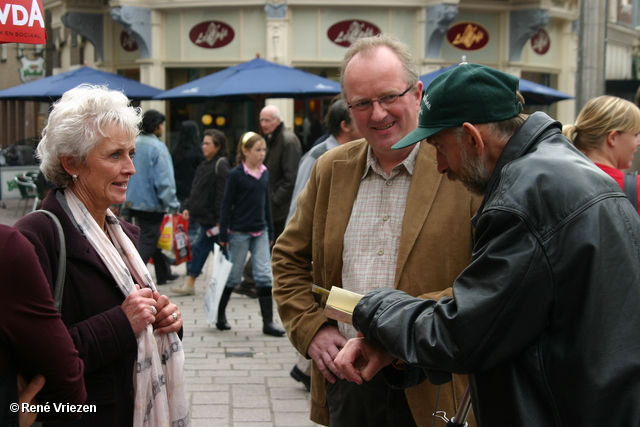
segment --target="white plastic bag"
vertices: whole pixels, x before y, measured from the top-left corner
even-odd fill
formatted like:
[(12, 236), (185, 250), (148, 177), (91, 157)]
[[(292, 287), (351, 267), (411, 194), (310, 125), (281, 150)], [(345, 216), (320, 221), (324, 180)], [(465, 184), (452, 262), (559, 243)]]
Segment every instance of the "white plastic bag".
[(232, 266), (231, 262), (227, 260), (218, 244), (214, 244), (213, 273), (206, 290), (204, 301), (204, 309), (208, 324), (212, 324), (217, 322), (218, 306)]

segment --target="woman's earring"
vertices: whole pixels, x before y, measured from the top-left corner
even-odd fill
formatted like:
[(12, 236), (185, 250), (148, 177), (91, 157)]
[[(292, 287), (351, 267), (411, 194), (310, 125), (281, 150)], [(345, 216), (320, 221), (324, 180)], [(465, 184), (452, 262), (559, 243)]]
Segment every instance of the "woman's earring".
[(72, 176), (72, 180), (75, 184), (77, 182), (78, 176), (75, 174), (73, 174)]

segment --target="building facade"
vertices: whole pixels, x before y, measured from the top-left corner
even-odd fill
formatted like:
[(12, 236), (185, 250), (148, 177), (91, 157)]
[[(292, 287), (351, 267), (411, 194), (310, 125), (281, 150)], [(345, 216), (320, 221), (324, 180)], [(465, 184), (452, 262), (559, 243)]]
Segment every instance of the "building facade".
[[(47, 45), (39, 51), (32, 46), (3, 45), (4, 59), (0, 64), (0, 89), (22, 83), (16, 72), (20, 56), (37, 60), (40, 56), (47, 75), (86, 65), (123, 75), (162, 89), (168, 89), (259, 56), (263, 58), (337, 80), (339, 64), (350, 42), (361, 36), (381, 32), (394, 34), (409, 46), (423, 73), (459, 63), (464, 56), (467, 61), (485, 64), (570, 94), (575, 94), (579, 48), (576, 21), (579, 15), (578, 0), (539, 0), (535, 1), (501, 0), (457, 0), (442, 2), (427, 0), (399, 0), (392, 2), (376, 0), (232, 0), (220, 1), (184, 0), (43, 0), (48, 36)], [(239, 135), (248, 130), (257, 130), (257, 116), (260, 105), (213, 100), (199, 103), (142, 101), (142, 109), (154, 108), (166, 112), (168, 119), (166, 142), (170, 145), (181, 121), (188, 119), (202, 123), (202, 127), (217, 127), (226, 132), (233, 146)], [(632, 79), (634, 51), (639, 35), (634, 28), (634, 9), (628, 0), (609, 1), (608, 27), (606, 73), (618, 79)], [(15, 141), (37, 138), (45, 121), (48, 104), (14, 101), (0, 101), (0, 144), (3, 148)], [(286, 125), (296, 131), (308, 144), (322, 132), (320, 125), (330, 99), (268, 100), (281, 108)], [(572, 99), (547, 106), (529, 106), (533, 109), (543, 109), (559, 120), (569, 122), (575, 118), (576, 106)]]

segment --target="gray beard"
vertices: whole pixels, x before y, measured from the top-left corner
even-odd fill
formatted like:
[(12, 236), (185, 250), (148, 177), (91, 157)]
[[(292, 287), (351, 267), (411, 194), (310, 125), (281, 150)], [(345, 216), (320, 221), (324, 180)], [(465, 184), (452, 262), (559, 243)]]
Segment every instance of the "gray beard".
[(486, 166), (483, 162), (481, 158), (470, 155), (464, 148), (461, 152), (461, 170), (458, 174), (450, 170), (447, 173), (447, 177), (453, 181), (459, 181), (473, 194), (483, 196), (486, 192), (491, 175), (491, 172), (487, 170)]

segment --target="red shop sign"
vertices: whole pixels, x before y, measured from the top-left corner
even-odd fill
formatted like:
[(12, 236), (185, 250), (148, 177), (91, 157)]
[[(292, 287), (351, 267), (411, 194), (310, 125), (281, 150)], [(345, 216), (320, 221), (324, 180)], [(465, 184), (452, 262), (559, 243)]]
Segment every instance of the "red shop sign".
[(447, 39), (451, 45), (459, 49), (467, 51), (479, 50), (487, 45), (489, 41), (489, 33), (482, 25), (472, 22), (461, 22), (452, 26), (448, 31), (446, 35)]
[(234, 32), (232, 28), (225, 23), (217, 21), (206, 21), (198, 24), (191, 29), (189, 35), (191, 41), (200, 47), (210, 49), (223, 47), (229, 44), (234, 38)]
[(121, 46), (125, 51), (130, 52), (136, 51), (138, 48), (137, 42), (136, 41), (132, 34), (124, 30), (122, 30), (120, 36), (120, 42)]
[(542, 55), (546, 54), (549, 50), (550, 46), (550, 37), (548, 33), (541, 27), (536, 34), (531, 38), (531, 46), (535, 53)]
[(364, 37), (374, 36), (380, 34), (380, 29), (372, 23), (361, 20), (345, 20), (337, 23), (330, 27), (327, 32), (328, 38), (334, 43), (344, 47), (348, 47), (358, 39)]
[(43, 15), (43, 10), (41, 0), (0, 0), (0, 44), (7, 43), (46, 44), (47, 37)]

